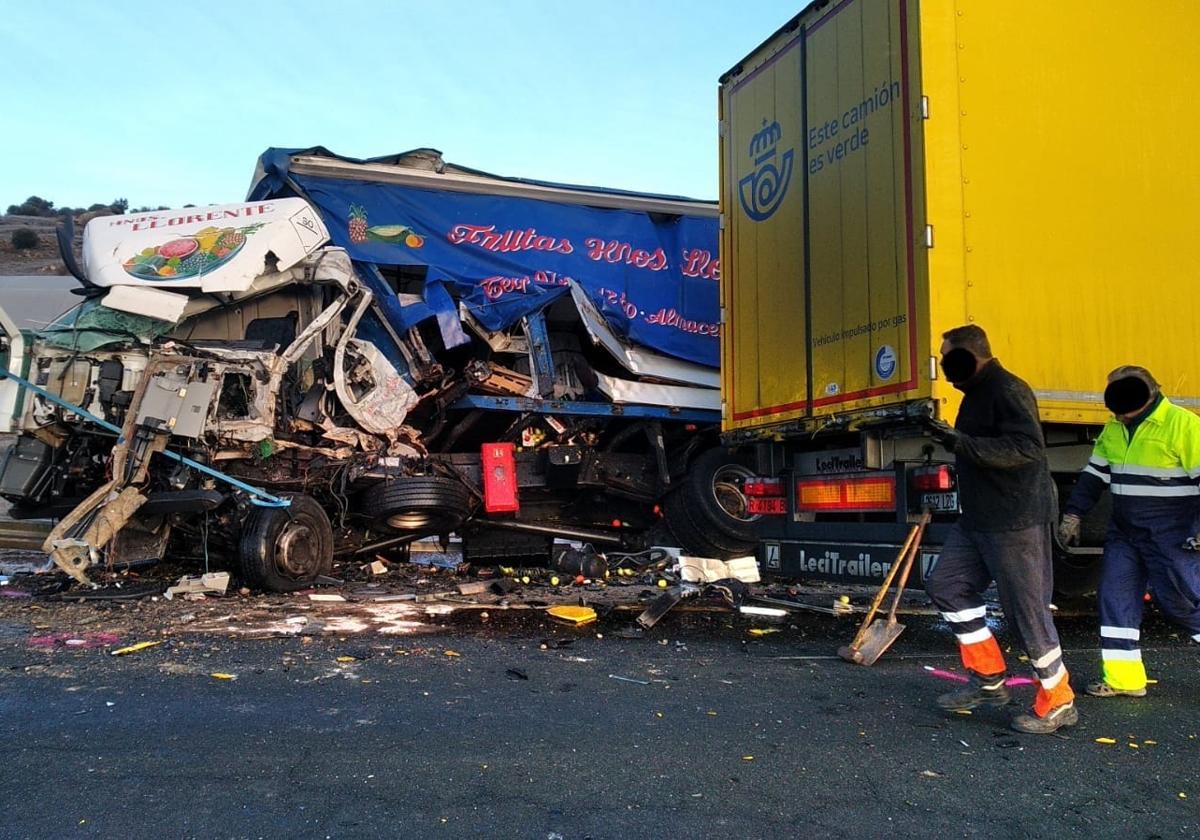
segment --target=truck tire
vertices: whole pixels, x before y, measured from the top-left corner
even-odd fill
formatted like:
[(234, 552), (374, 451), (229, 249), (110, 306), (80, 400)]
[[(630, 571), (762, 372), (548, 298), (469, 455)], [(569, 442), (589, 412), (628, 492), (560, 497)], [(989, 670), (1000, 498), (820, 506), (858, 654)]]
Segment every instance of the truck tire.
[(239, 547), (239, 555), (242, 577), (251, 586), (274, 592), (291, 592), (306, 588), (320, 575), (328, 574), (332, 569), (333, 547), (333, 531), (328, 517), (323, 508), (311, 496), (291, 495), (291, 505), (286, 508), (256, 508), (244, 522)]
[(740, 540), (730, 536), (719, 528), (711, 519), (704, 517), (703, 508), (696, 505), (684, 492), (684, 488), (680, 488), (663, 499), (662, 507), (665, 524), (675, 538), (675, 542), (689, 554), (716, 559), (726, 559), (753, 554), (756, 544), (756, 540)]
[(1096, 592), (1099, 582), (1101, 566), (1101, 556), (1094, 554), (1076, 554), (1061, 546), (1055, 536), (1053, 550), (1054, 595), (1061, 600), (1078, 598)]
[(748, 514), (748, 504), (742, 488), (746, 479), (753, 477), (753, 472), (736, 458), (719, 447), (704, 452), (694, 459), (678, 486), (663, 499), (663, 512), (668, 526), (683, 548), (705, 557), (728, 558), (752, 553), (757, 542), (754, 523), (757, 517)]
[[(1055, 597), (1060, 600), (1076, 599), (1096, 592), (1100, 576), (1102, 556), (1094, 552), (1084, 553), (1060, 544), (1056, 526), (1053, 530), (1052, 550)], [(1105, 493), (1081, 523), (1081, 544), (1094, 549), (1103, 545), (1111, 516), (1112, 500), (1110, 493)], [(1071, 476), (1070, 484), (1055, 483), (1055, 508), (1058, 509), (1060, 499), (1068, 496), (1075, 477)]]
[(362, 511), (378, 529), (404, 533), (446, 534), (456, 530), (467, 520), (470, 510), (471, 496), (466, 486), (456, 479), (440, 476), (410, 476), (376, 484), (364, 491), (361, 498)]

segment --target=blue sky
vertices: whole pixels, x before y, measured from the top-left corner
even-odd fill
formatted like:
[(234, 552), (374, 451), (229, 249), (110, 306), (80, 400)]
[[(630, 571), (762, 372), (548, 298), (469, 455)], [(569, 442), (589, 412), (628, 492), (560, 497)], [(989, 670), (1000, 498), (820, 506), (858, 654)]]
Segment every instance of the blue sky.
[(717, 196), (716, 92), (717, 78), (804, 6), (808, 0), (654, 0), (595, 3), (537, 0), (468, 3), (360, 2), (224, 2), (58, 2), (7, 4), (0, 18), (0, 77), (8, 81), (0, 133), (0, 208), (35, 194), (70, 207), (127, 196), (132, 205), (236, 202), (245, 195), (257, 156), (266, 148), (322, 145), (347, 156), (375, 156), (422, 146), (438, 147), (449, 161), (501, 174), (711, 198)]

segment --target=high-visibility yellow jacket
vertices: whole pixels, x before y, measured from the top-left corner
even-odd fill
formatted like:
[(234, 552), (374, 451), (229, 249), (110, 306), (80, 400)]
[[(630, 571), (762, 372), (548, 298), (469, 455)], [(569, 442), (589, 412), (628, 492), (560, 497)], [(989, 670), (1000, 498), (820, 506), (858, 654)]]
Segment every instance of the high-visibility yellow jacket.
[(1150, 528), (1171, 523), (1190, 528), (1200, 508), (1200, 417), (1164, 398), (1132, 431), (1115, 418), (1106, 424), (1095, 444), (1094, 450), (1065, 508), (1065, 512), (1083, 515), (1092, 508), (1105, 489), (1110, 489), (1114, 498), (1114, 519), (1117, 524), (1139, 524)]

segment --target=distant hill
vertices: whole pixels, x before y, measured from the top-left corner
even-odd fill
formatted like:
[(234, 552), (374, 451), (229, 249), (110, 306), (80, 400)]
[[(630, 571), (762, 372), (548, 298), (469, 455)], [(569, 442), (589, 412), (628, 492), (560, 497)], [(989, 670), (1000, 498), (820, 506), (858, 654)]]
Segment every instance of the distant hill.
[[(4, 215), (0, 217), (0, 276), (45, 274), (50, 275), (64, 275), (68, 273), (60, 257), (55, 232), (59, 219), (55, 217)], [(28, 228), (36, 232), (41, 242), (37, 248), (18, 251), (11, 244), (12, 232), (21, 228)], [(81, 242), (82, 228), (76, 228), (75, 250), (78, 257)]]

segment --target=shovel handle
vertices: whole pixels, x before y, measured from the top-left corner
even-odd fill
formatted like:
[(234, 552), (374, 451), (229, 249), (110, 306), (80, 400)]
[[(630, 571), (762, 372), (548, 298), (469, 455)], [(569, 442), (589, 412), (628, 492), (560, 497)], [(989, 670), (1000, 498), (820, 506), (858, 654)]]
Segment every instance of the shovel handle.
[(891, 605), (888, 616), (888, 623), (895, 622), (896, 613), (906, 584), (918, 553), (924, 531), (931, 518), (929, 512), (927, 511), (922, 513), (915, 530), (915, 537), (910, 544), (908, 553), (903, 562), (903, 569), (900, 575), (896, 592)]
[(883, 601), (904, 560), (908, 555), (919, 532), (924, 527), (919, 523), (912, 527), (895, 561), (891, 566), (881, 586), (868, 610), (860, 627), (850, 646), (852, 648), (858, 648), (864, 637), (871, 622)]

